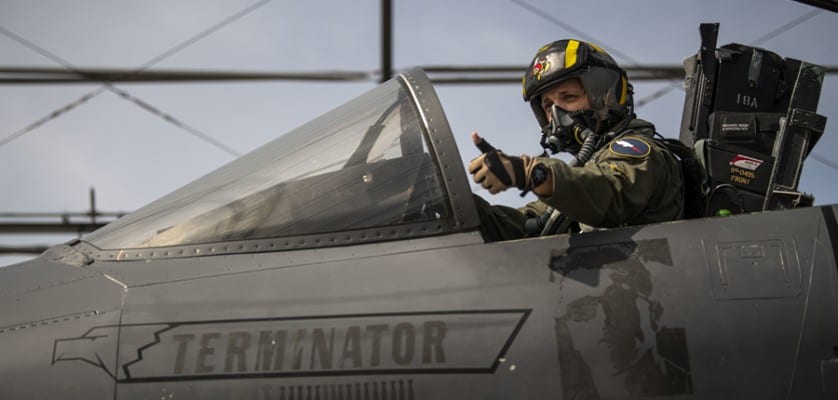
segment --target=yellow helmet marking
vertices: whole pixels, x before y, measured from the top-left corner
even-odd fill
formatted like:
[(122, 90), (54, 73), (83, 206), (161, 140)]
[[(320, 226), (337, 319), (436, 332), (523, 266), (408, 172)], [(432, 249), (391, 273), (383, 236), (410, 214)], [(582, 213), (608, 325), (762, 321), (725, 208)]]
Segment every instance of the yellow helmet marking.
[(627, 82), (625, 76), (621, 76), (622, 89), (621, 92), (619, 103), (620, 105), (624, 105), (626, 103), (627, 91)]
[(576, 64), (577, 59), (577, 55), (579, 44), (579, 42), (575, 40), (569, 40), (565, 52), (565, 68), (569, 68)]

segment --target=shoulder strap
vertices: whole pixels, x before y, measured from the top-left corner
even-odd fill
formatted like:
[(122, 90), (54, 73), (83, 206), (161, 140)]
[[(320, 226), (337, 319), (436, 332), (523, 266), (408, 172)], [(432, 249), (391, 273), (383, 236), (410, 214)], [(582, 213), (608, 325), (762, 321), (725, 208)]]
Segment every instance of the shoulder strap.
[(679, 140), (670, 138), (661, 138), (654, 139), (678, 158), (681, 168), (684, 181), (684, 218), (688, 219), (704, 217), (706, 212), (706, 206), (708, 187), (708, 176), (702, 164), (697, 157), (694, 149), (687, 146)]

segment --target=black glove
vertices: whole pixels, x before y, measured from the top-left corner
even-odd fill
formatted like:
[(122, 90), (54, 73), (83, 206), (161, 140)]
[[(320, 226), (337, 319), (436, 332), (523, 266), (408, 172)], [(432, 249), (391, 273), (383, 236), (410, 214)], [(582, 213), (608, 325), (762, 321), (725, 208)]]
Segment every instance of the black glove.
[(525, 155), (518, 157), (506, 155), (501, 151), (496, 149), (482, 138), (475, 145), (484, 153), (469, 163), (469, 173), (473, 175), (473, 180), (494, 195), (513, 186), (525, 192), (531, 190), (531, 183), (528, 177), (535, 163), (533, 158)]

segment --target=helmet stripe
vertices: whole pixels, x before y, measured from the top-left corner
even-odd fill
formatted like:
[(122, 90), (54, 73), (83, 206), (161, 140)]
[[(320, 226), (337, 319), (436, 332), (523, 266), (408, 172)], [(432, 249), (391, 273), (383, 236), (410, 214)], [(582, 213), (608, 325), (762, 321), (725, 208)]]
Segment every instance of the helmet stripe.
[(627, 83), (625, 75), (621, 75), (621, 83), (622, 88), (619, 103), (620, 105), (624, 105), (626, 103), (627, 91)]
[(608, 53), (603, 49), (599, 46), (593, 43), (588, 42), (587, 44), (593, 48), (597, 51), (606, 55), (608, 55)]
[(565, 68), (569, 68), (576, 64), (577, 59), (577, 55), (579, 44), (579, 42), (575, 40), (569, 40), (566, 47), (565, 54)]

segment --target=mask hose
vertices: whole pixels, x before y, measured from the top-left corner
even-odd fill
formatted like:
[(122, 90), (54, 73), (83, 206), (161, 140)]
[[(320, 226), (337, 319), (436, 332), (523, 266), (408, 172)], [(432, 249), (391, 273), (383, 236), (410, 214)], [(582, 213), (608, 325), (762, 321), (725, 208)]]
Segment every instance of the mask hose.
[(574, 167), (584, 165), (590, 158), (594, 152), (597, 146), (596, 146), (599, 136), (593, 133), (588, 129), (584, 130), (581, 135), (581, 136), (585, 137), (584, 141), (579, 151), (574, 157), (574, 159), (570, 162), (570, 166)]

